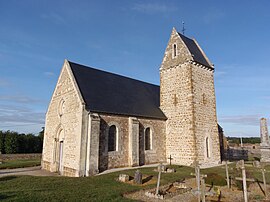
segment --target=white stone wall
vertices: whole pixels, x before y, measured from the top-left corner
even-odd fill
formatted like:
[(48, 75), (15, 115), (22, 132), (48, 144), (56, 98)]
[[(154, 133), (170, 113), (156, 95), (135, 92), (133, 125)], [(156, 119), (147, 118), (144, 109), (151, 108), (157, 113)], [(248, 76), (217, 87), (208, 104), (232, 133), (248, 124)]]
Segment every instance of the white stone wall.
[[(79, 173), (80, 167), (80, 158), (82, 123), (82, 117), (84, 109), (84, 106), (76, 88), (68, 62), (65, 62), (62, 70), (56, 87), (54, 92), (46, 115), (46, 119), (44, 139), (42, 164), (44, 169), (48, 169), (51, 171), (57, 171), (57, 166), (56, 158), (57, 160), (58, 151), (55, 151), (56, 145), (61, 141), (58, 136), (59, 131), (63, 130), (61, 139), (63, 140), (63, 175), (78, 176), (81, 174)], [(63, 100), (64, 102), (63, 108), (61, 109), (60, 104)], [(61, 110), (62, 115), (59, 114)]]

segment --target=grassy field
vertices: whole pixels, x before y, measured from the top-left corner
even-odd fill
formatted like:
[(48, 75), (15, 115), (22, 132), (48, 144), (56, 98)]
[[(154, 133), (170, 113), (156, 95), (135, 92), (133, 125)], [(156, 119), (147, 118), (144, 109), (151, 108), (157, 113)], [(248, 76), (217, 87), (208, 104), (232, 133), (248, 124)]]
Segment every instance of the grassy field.
[(18, 168), (29, 167), (35, 166), (39, 166), (41, 163), (41, 159), (39, 158), (35, 159), (28, 159), (12, 160), (2, 162), (2, 164), (0, 164), (0, 169)]
[[(156, 186), (155, 184), (143, 185), (136, 185), (123, 183), (116, 181), (117, 178), (120, 173), (128, 174), (133, 177), (135, 170), (128, 170), (94, 177), (77, 178), (59, 177), (45, 177), (23, 176), (9, 176), (0, 178), (0, 200), (7, 201), (132, 201), (121, 196), (125, 193), (132, 192), (141, 189), (145, 189)], [(161, 184), (165, 184), (186, 178), (191, 177), (189, 173), (194, 172), (194, 168), (179, 166), (173, 166), (178, 171), (175, 173), (170, 173), (162, 174), (161, 180)], [(215, 168), (205, 169), (201, 171), (209, 176), (207, 181), (210, 185), (213, 181), (214, 185), (224, 184), (225, 180), (225, 171), (224, 167), (217, 167)], [(255, 176), (261, 179), (260, 171), (254, 170), (252, 166), (247, 166), (247, 170), (248, 176)], [(153, 168), (145, 168), (140, 170), (144, 175), (157, 177), (157, 172), (153, 172)], [(234, 169), (236, 164), (230, 164), (230, 174), (237, 175), (241, 172)], [(266, 177), (270, 184), (270, 167), (268, 167)]]

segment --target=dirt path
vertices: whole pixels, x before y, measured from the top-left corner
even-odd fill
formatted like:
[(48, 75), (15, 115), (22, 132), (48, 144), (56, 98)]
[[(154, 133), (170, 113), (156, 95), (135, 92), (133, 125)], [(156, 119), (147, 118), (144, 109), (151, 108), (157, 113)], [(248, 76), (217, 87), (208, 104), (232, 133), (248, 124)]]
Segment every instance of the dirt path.
[(23, 175), (40, 176), (58, 176), (58, 174), (56, 173), (52, 173), (48, 171), (42, 170), (41, 171), (41, 166), (38, 166), (34, 167), (21, 168), (13, 169), (6, 169), (0, 170), (0, 177), (8, 176), (13, 175)]

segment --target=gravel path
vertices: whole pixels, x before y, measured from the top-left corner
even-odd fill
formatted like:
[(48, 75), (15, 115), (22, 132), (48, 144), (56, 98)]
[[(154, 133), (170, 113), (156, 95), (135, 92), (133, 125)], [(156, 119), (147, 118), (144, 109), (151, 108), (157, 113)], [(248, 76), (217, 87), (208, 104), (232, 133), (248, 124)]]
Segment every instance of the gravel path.
[(56, 173), (52, 173), (48, 171), (42, 170), (40, 165), (35, 167), (20, 168), (14, 169), (6, 169), (0, 170), (0, 177), (8, 176), (13, 175), (23, 175), (40, 176), (58, 176), (58, 174)]

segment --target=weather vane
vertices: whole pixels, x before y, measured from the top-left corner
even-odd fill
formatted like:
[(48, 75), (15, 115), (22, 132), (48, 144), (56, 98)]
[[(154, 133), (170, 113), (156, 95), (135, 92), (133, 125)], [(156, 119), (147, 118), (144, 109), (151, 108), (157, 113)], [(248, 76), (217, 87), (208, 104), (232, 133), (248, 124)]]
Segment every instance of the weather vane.
[(186, 30), (184, 25), (185, 25), (184, 21), (182, 21), (182, 34), (184, 35), (185, 34), (185, 30)]

